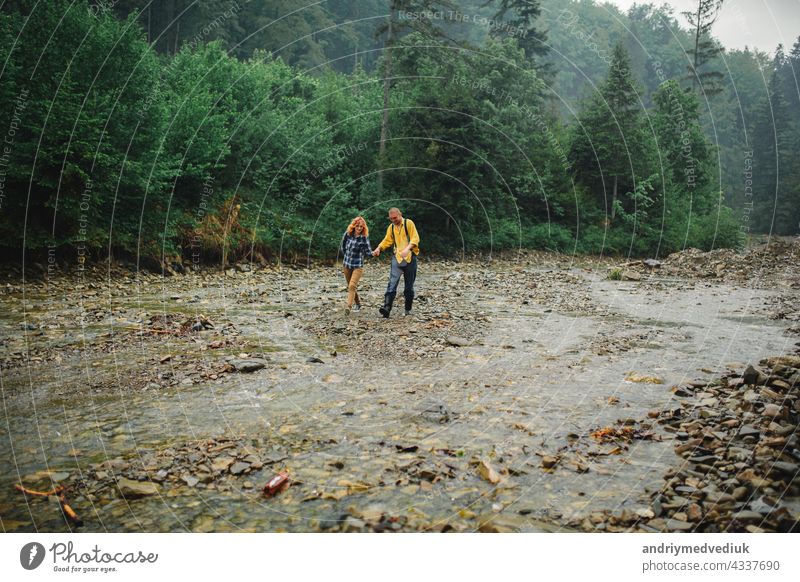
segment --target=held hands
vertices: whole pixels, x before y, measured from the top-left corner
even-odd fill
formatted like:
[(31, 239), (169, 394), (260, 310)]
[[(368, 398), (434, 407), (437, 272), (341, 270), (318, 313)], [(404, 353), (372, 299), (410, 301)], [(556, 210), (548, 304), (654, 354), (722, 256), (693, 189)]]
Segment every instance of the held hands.
[(375, 257), (379, 256), (379, 255), (381, 251), (380, 247), (378, 247), (372, 251), (372, 256)]

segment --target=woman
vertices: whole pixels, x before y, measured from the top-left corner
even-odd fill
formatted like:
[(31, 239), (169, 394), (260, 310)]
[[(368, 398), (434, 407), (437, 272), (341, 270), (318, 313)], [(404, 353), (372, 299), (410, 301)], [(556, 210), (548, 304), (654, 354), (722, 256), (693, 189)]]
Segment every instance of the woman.
[(359, 216), (352, 220), (343, 237), (341, 245), (343, 256), (343, 270), (348, 286), (347, 306), (344, 313), (349, 314), (352, 308), (356, 311), (360, 310), (361, 304), (357, 291), (357, 285), (363, 274), (364, 258), (373, 254), (368, 237), (368, 227), (363, 217)]

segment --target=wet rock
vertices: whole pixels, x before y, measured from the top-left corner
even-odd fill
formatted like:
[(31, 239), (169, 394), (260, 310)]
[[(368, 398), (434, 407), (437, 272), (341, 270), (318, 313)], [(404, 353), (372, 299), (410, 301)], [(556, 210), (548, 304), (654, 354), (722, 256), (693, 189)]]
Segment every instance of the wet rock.
[(232, 475), (237, 475), (241, 474), (250, 469), (250, 465), (248, 463), (240, 462), (236, 462), (230, 466), (229, 471)]
[(749, 493), (748, 488), (741, 486), (743, 487), (738, 487), (734, 489), (732, 495), (735, 500), (740, 501), (746, 498)]
[(478, 531), (485, 533), (516, 533), (526, 521), (518, 516), (505, 515), (507, 514), (486, 513), (488, 514), (483, 514), (478, 517)]
[(664, 525), (667, 530), (672, 531), (688, 531), (692, 530), (694, 526), (690, 523), (682, 520), (668, 518), (664, 520)]
[(217, 472), (224, 472), (234, 463), (234, 459), (230, 457), (226, 456), (220, 456), (213, 460), (211, 467), (212, 471)]
[(663, 384), (664, 380), (663, 379), (653, 375), (647, 375), (631, 372), (625, 377), (625, 381), (637, 383), (658, 384)]
[(120, 494), (127, 499), (134, 499), (157, 494), (160, 491), (158, 485), (154, 483), (146, 481), (135, 481), (125, 478), (120, 478), (117, 482), (117, 487)]
[(780, 365), (795, 368), (800, 368), (800, 355), (784, 355), (782, 356), (770, 357), (761, 361), (761, 363), (773, 368)]
[(694, 522), (698, 522), (702, 520), (703, 514), (701, 506), (696, 503), (692, 503), (687, 510), (686, 514), (689, 521)]
[(341, 531), (346, 533), (363, 532), (366, 528), (366, 523), (362, 520), (350, 515), (348, 515), (345, 520), (341, 527)]
[(181, 477), (182, 481), (184, 481), (185, 484), (190, 487), (194, 487), (199, 483), (199, 479), (196, 477), (192, 475), (186, 474)]
[(543, 468), (550, 469), (554, 467), (559, 461), (558, 457), (547, 455), (543, 455), (541, 463)]
[(764, 519), (763, 515), (757, 512), (748, 510), (744, 510), (737, 512), (733, 515), (734, 519), (744, 522), (760, 522)]
[(742, 376), (746, 384), (759, 385), (765, 384), (767, 380), (767, 376), (761, 371), (757, 369), (752, 365), (748, 365)]
[(243, 373), (250, 373), (264, 368), (268, 363), (266, 360), (257, 358), (251, 358), (247, 359), (233, 359), (230, 363), (236, 371)]
[(791, 476), (797, 474), (800, 467), (795, 463), (779, 461), (775, 461), (770, 464), (771, 469), (775, 472), (785, 474)]
[(497, 484), (501, 482), (501, 476), (494, 469), (487, 460), (481, 460), (478, 465), (478, 472), (481, 477), (492, 484)]
[(739, 429), (738, 436), (742, 437), (749, 436), (760, 436), (761, 432), (759, 429), (751, 425), (744, 425)]

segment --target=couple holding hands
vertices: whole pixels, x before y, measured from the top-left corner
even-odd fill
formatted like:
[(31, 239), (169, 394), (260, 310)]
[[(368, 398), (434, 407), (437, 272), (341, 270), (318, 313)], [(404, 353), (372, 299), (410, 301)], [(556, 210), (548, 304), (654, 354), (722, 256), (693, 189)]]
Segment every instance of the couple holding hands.
[(349, 225), (342, 239), (341, 248), (343, 255), (343, 270), (348, 287), (346, 314), (350, 313), (351, 309), (357, 311), (362, 307), (357, 290), (358, 283), (363, 274), (364, 259), (369, 256), (378, 257), (382, 251), (392, 247), (393, 251), (389, 281), (384, 297), (384, 304), (378, 310), (385, 319), (389, 317), (401, 275), (404, 280), (405, 315), (410, 315), (414, 296), (414, 285), (417, 269), (416, 256), (419, 252), (419, 236), (413, 220), (403, 218), (401, 211), (397, 207), (388, 210), (389, 225), (385, 236), (379, 245), (373, 250), (369, 242), (367, 225), (363, 217), (356, 217)]

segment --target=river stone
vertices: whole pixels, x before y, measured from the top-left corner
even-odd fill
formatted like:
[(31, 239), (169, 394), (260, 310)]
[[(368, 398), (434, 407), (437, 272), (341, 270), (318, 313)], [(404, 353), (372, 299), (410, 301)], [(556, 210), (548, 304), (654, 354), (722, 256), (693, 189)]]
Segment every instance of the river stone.
[(763, 515), (757, 512), (748, 510), (743, 510), (738, 512), (733, 515), (734, 518), (740, 521), (761, 521), (764, 519)]
[(236, 462), (231, 466), (229, 470), (232, 475), (239, 475), (251, 467), (248, 463), (240, 462)]
[(133, 499), (156, 494), (160, 491), (158, 485), (154, 483), (146, 481), (143, 482), (135, 481), (125, 478), (118, 479), (117, 486), (119, 491), (122, 496), (128, 499)]
[(741, 501), (748, 496), (748, 489), (743, 486), (735, 488), (732, 494), (733, 498), (737, 501)]
[(757, 428), (750, 425), (743, 425), (738, 432), (738, 436), (742, 437), (749, 436), (759, 436), (762, 432)]
[(180, 478), (190, 487), (194, 487), (199, 483), (199, 479), (196, 477), (192, 475), (184, 475)]
[(783, 356), (771, 357), (765, 359), (760, 362), (763, 364), (765, 364), (773, 368), (778, 365), (782, 365), (791, 367), (796, 368), (800, 368), (800, 356), (790, 355)]
[(478, 530), (483, 533), (516, 533), (525, 522), (525, 520), (518, 517), (503, 514), (487, 513), (478, 517)]
[(691, 530), (694, 526), (692, 524), (685, 521), (673, 519), (664, 519), (664, 525), (666, 529), (674, 531), (687, 531)]
[(265, 367), (267, 363), (267, 360), (256, 358), (249, 358), (247, 359), (235, 359), (230, 362), (236, 371), (243, 373), (250, 373), (261, 369)]
[(447, 343), (453, 346), (460, 347), (467, 347), (471, 345), (471, 341), (463, 337), (455, 336), (448, 336), (446, 339)]
[(228, 456), (222, 456), (213, 460), (211, 469), (215, 472), (223, 472), (227, 470), (233, 463), (234, 459)]
[(356, 518), (352, 516), (348, 516), (342, 526), (341, 531), (349, 533), (354, 532), (360, 532), (365, 530), (366, 526), (365, 522), (360, 519)]
[(797, 473), (799, 468), (797, 464), (789, 462), (776, 461), (771, 464), (772, 470), (790, 475), (793, 475)]
[(642, 278), (641, 274), (635, 271), (631, 270), (626, 270), (621, 273), (621, 278), (625, 281), (640, 281)]
[(758, 385), (765, 384), (768, 378), (765, 374), (750, 364), (746, 369), (743, 374), (744, 381), (748, 384), (754, 384)]

